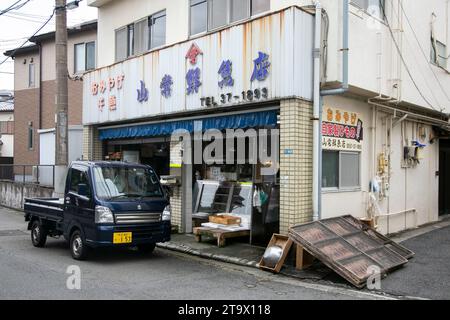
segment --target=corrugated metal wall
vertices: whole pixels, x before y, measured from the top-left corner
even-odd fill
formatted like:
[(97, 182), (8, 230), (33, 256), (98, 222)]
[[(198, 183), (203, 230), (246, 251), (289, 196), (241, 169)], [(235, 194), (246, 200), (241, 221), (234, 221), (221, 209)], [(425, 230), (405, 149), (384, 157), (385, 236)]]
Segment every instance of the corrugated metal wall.
[[(286, 97), (296, 96), (312, 101), (312, 61), (314, 16), (294, 7), (193, 40), (178, 44), (89, 73), (84, 78), (83, 124), (92, 124), (143, 118), (157, 115), (204, 108), (201, 104), (201, 97), (214, 97), (215, 101), (219, 102), (221, 94), (231, 93), (240, 99), (233, 98), (230, 105), (242, 103), (242, 91), (268, 88), (268, 98), (253, 101), (276, 99)], [(268, 53), (270, 62), (269, 75), (264, 81), (251, 81), (255, 60), (258, 56), (258, 52)], [(186, 95), (186, 74), (188, 70), (197, 67), (201, 70), (201, 84), (198, 93)], [(93, 95), (91, 91), (92, 84), (103, 80), (107, 84), (109, 78), (115, 78), (121, 75), (125, 76), (122, 89), (115, 88)], [(217, 83), (222, 79), (218, 72), (223, 60), (231, 60), (234, 86), (221, 89)], [(168, 98), (161, 96), (160, 81), (167, 74), (173, 77), (172, 95)], [(193, 43), (197, 44), (204, 54), (199, 55), (196, 65), (192, 65), (185, 56)], [(142, 79), (149, 92), (148, 101), (140, 103), (137, 99), (137, 90)], [(108, 105), (110, 96), (115, 96), (117, 103), (116, 110), (109, 110)], [(103, 110), (99, 111), (98, 102), (103, 98), (105, 102)]]

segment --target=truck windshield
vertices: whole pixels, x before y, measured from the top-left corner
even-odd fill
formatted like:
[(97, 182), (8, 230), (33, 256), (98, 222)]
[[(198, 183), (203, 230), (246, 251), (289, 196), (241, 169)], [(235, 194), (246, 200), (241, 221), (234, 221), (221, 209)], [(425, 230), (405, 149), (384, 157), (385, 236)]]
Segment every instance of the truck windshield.
[(158, 179), (153, 170), (139, 167), (108, 167), (96, 166), (94, 169), (94, 182), (98, 198), (105, 200), (134, 198), (155, 197), (162, 197), (163, 195)]

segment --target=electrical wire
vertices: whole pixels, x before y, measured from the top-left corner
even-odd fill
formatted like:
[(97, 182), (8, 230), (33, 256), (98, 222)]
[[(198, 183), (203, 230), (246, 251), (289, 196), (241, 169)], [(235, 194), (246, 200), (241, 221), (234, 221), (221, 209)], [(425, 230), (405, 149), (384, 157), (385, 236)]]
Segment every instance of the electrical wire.
[(441, 89), (450, 102), (450, 98), (443, 86), (437, 75), (430, 64), (428, 62), (428, 58), (426, 54), (424, 49), (421, 44), (416, 33), (410, 20), (404, 9), (402, 2), (400, 0), (399, 4), (402, 11), (413, 33), (415, 38), (428, 65), (433, 74)]
[[(55, 10), (56, 11), (54, 8), (51, 15), (43, 25), (30, 37), (31, 38), (38, 34), (51, 20), (55, 14)], [(23, 47), (29, 42), (29, 37), (25, 42), (22, 43), (22, 45), (15, 49), (11, 54), (12, 57), (17, 51)], [(0, 61), (0, 66), (4, 64), (10, 57), (8, 57), (1, 62)]]
[(17, 4), (23, 0), (19, 0), (9, 7), (8, 8), (1, 11), (0, 10), (0, 15), (2, 15), (10, 11), (14, 10), (18, 10), (22, 8), (24, 6), (32, 0), (27, 0), (23, 3), (21, 4)]
[(400, 57), (405, 68), (408, 74), (416, 89), (422, 98), (428, 105), (429, 107), (435, 111), (436, 111), (440, 112), (432, 105), (422, 92), (418, 86), (407, 64), (399, 46), (395, 38), (392, 28), (386, 15), (385, 5), (384, 5), (383, 1), (379, 1), (382, 8), (382, 12), (384, 17), (384, 19), (387, 25), (394, 44)]

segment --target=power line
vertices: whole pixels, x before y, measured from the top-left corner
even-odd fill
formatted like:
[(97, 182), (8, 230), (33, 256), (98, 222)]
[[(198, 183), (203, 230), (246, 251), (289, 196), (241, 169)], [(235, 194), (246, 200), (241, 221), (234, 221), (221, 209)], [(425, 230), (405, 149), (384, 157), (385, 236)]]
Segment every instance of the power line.
[(408, 23), (420, 48), (423, 55), (426, 61), (428, 66), (432, 72), (441, 89), (450, 102), (450, 98), (443, 86), (437, 75), (431, 66), (428, 62), (428, 58), (426, 54), (424, 49), (421, 44), (410, 20), (404, 9), (402, 2), (400, 0), (399, 4), (402, 11), (405, 16)]
[[(45, 23), (29, 38), (31, 38), (33, 37), (41, 31), (50, 21), (53, 17), (55, 13), (55, 10), (53, 10), (51, 15)], [(11, 54), (12, 57), (20, 48), (21, 48), (26, 45), (29, 41), (29, 39), (26, 40), (26, 41), (22, 43), (22, 45), (15, 49)], [(0, 66), (4, 64), (9, 58), (10, 57), (8, 57), (1, 62), (0, 61)]]
[(423, 99), (428, 105), (431, 108), (435, 111), (438, 111), (428, 100), (423, 93), (422, 93), (413, 77), (411, 72), (402, 54), (400, 47), (395, 38), (392, 28), (386, 15), (386, 12), (385, 7), (383, 1), (379, 1), (382, 8), (383, 15), (391, 35), (394, 44), (405, 68), (410, 78), (418, 92)]
[(22, 8), (24, 6), (29, 2), (32, 0), (26, 0), (24, 3), (20, 4), (19, 3), (23, 0), (19, 0), (12, 5), (6, 9), (1, 11), (0, 14), (1, 15), (2, 15), (10, 11), (14, 10), (18, 10)]
[(16, 16), (9, 14), (5, 14), (5, 18), (6, 17), (23, 21), (31, 22), (36, 23), (42, 23), (46, 20), (40, 19), (28, 18), (24, 17)]
[(0, 15), (1, 15), (13, 9), (13, 7), (17, 4), (21, 2), (21, 0), (17, 1), (9, 7), (1, 11), (0, 10)]

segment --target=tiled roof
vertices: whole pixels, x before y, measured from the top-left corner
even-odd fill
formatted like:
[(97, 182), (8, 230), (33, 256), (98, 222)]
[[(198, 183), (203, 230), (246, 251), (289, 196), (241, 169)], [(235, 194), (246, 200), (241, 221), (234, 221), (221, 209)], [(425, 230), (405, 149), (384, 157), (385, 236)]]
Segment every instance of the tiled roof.
[(0, 112), (14, 111), (14, 103), (12, 102), (0, 102)]

